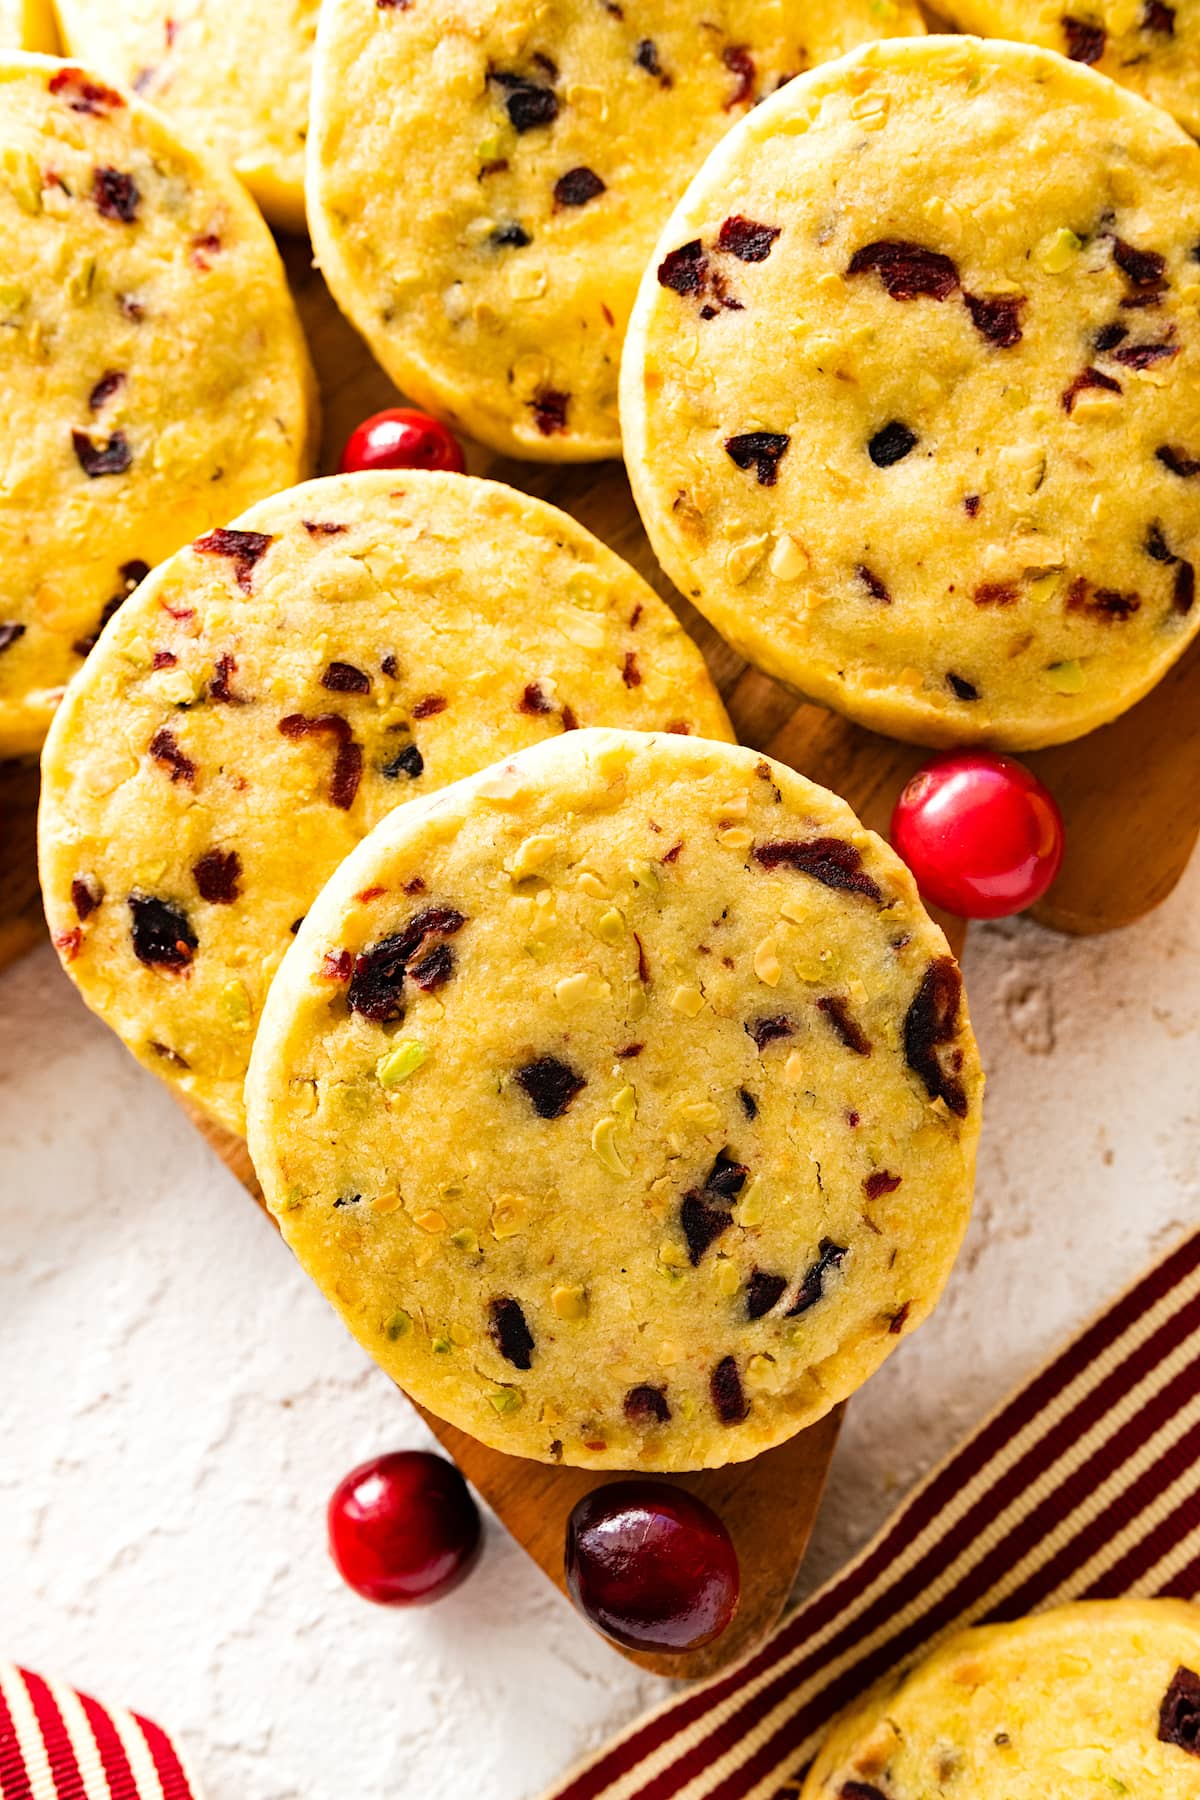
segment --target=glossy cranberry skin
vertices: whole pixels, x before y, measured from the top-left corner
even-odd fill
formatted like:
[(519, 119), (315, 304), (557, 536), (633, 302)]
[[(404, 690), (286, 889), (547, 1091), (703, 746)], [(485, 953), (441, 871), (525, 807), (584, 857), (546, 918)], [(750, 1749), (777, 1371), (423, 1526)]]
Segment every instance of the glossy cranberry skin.
[(709, 1507), (680, 1487), (653, 1480), (618, 1482), (595, 1490), (577, 1504), (568, 1521), (565, 1556), (567, 1587), (578, 1607), (597, 1628), (623, 1646), (645, 1651), (682, 1652), (696, 1649), (718, 1637), (732, 1621), (739, 1601), (740, 1575), (737, 1554), (724, 1524)]
[(342, 474), (371, 470), (435, 470), (465, 473), (466, 461), (460, 444), (448, 427), (429, 415), (413, 409), (397, 408), (383, 411), (364, 420), (349, 436), (339, 465)]
[(330, 1555), (343, 1578), (361, 1597), (384, 1605), (408, 1605), (433, 1601), (452, 1591), (471, 1570), (480, 1551), (481, 1527), (478, 1511), (463, 1476), (449, 1460), (427, 1452), (405, 1451), (380, 1456), (357, 1467), (340, 1482), (328, 1505)]
[(968, 919), (993, 919), (1019, 913), (1042, 898), (1060, 870), (1064, 847), (1064, 821), (1049, 790), (1025, 766), (1009, 757), (982, 751), (961, 751), (935, 757), (907, 783), (894, 812), (891, 830), (893, 846), (910, 868), (926, 901)]

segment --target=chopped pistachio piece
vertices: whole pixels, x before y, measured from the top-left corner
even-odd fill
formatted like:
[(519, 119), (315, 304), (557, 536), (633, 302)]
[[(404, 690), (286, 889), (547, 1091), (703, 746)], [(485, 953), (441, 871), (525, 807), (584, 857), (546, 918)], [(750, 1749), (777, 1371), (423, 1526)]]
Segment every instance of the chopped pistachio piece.
[(427, 1047), (418, 1040), (403, 1040), (379, 1058), (376, 1067), (376, 1075), (380, 1085), (387, 1089), (395, 1088), (408, 1079), (427, 1062), (429, 1055)]
[(615, 1143), (615, 1133), (620, 1123), (615, 1116), (608, 1115), (596, 1122), (591, 1135), (591, 1147), (603, 1167), (612, 1174), (619, 1177), (626, 1177), (630, 1172), (622, 1160)]
[(500, 1388), (492, 1391), (487, 1396), (490, 1403), (498, 1415), (503, 1416), (517, 1411), (523, 1403), (523, 1398), (518, 1390), (510, 1388)]
[(386, 1322), (384, 1328), (385, 1334), (389, 1340), (396, 1341), (410, 1334), (412, 1330), (412, 1317), (405, 1309), (397, 1309)]
[(580, 1285), (560, 1285), (552, 1290), (551, 1299), (552, 1308), (557, 1316), (565, 1320), (579, 1320), (585, 1318), (588, 1312), (588, 1303), (584, 1288)]

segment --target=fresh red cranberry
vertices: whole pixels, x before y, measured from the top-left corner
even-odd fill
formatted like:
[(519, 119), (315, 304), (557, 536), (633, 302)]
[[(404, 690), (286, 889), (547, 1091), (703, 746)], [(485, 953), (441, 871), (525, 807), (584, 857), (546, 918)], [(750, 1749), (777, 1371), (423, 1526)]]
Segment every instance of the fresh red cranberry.
[(738, 1607), (740, 1580), (738, 1560), (731, 1538), (719, 1516), (685, 1489), (659, 1481), (633, 1479), (595, 1489), (575, 1506), (568, 1521), (565, 1558), (567, 1585), (572, 1598), (595, 1626), (622, 1645), (644, 1651), (678, 1652), (694, 1650), (718, 1637), (729, 1625)]
[(893, 846), (909, 866), (926, 901), (961, 917), (979, 919), (1006, 917), (1035, 904), (1047, 891), (1061, 867), (1065, 830), (1059, 808), (1047, 788), (1022, 764), (1006, 756), (984, 751), (961, 751), (935, 757), (907, 783), (894, 812), (891, 830)]
[(383, 469), (396, 470), (406, 469), (466, 472), (466, 460), (460, 444), (449, 428), (435, 418), (414, 409), (398, 408), (380, 412), (363, 421), (351, 434), (344, 449), (340, 465), (341, 473)]
[(404, 1605), (436, 1600), (452, 1590), (468, 1575), (479, 1554), (481, 1527), (478, 1511), (463, 1476), (449, 1460), (428, 1452), (406, 1451), (380, 1456), (354, 1469), (336, 1488), (328, 1506), (329, 1543), (333, 1560), (344, 1580), (362, 1597), (381, 1604)]

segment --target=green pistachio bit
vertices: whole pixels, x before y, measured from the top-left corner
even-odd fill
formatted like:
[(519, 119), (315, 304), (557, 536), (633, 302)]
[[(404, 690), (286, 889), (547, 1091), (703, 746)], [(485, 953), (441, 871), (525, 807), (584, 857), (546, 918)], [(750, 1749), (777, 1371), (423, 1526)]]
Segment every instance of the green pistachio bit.
[(1075, 257), (1082, 248), (1082, 242), (1075, 232), (1063, 226), (1043, 239), (1038, 246), (1037, 254), (1042, 267), (1048, 273), (1055, 274), (1064, 273), (1072, 264)]
[(503, 1416), (517, 1411), (523, 1403), (522, 1395), (518, 1390), (509, 1388), (499, 1388), (489, 1393), (487, 1397), (490, 1403), (498, 1415)]
[(473, 1254), (479, 1251), (479, 1240), (477, 1234), (468, 1227), (455, 1232), (451, 1235), (450, 1242), (466, 1253)]
[(396, 1088), (419, 1070), (428, 1059), (429, 1053), (425, 1045), (417, 1040), (403, 1040), (380, 1058), (376, 1065), (376, 1075), (381, 1085), (386, 1089)]
[(447, 1355), (451, 1353), (453, 1347), (451, 1339), (445, 1335), (437, 1335), (431, 1341), (431, 1348), (434, 1353), (440, 1355)]
[(402, 1309), (398, 1309), (388, 1320), (383, 1329), (388, 1339), (394, 1342), (408, 1335), (412, 1329), (412, 1319), (410, 1314)]
[(235, 1029), (244, 1030), (250, 1025), (250, 996), (244, 984), (239, 980), (232, 980), (224, 985), (220, 994), (220, 1008), (225, 1021)]
[(280, 1204), (279, 1212), (287, 1212), (298, 1209), (302, 1204), (302, 1192), (299, 1186), (292, 1186), (287, 1192)]
[(1051, 687), (1057, 692), (1064, 695), (1075, 695), (1082, 691), (1084, 684), (1084, 675), (1081, 663), (1077, 660), (1071, 659), (1049, 665), (1046, 672)]
[(625, 1177), (630, 1173), (617, 1151), (614, 1136), (619, 1122), (615, 1116), (607, 1116), (596, 1122), (591, 1135), (591, 1147), (603, 1167), (614, 1176)]

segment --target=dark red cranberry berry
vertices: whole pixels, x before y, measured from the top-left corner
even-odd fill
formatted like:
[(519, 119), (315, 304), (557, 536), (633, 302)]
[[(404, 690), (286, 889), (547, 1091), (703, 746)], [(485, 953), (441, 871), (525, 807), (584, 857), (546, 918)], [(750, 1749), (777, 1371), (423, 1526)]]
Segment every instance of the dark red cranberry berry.
[(351, 433), (343, 452), (340, 467), (342, 473), (387, 469), (431, 470), (464, 473), (466, 468), (465, 456), (457, 439), (447, 426), (427, 414), (413, 409), (397, 408), (380, 412), (365, 420)]
[(340, 1482), (327, 1506), (330, 1553), (343, 1579), (361, 1596), (379, 1604), (406, 1605), (433, 1601), (450, 1592), (468, 1575), (478, 1556), (481, 1537), (480, 1518), (467, 1484), (453, 1462), (429, 1452), (405, 1451), (380, 1456), (357, 1467)]
[(1022, 911), (1043, 897), (1060, 869), (1064, 848), (1064, 826), (1059, 809), (1046, 787), (1019, 761), (990, 752), (965, 751), (937, 756), (912, 778), (900, 796), (892, 821), (892, 843), (912, 871), (925, 900), (963, 918), (1001, 918)]
[(645, 1651), (686, 1652), (710, 1643), (728, 1627), (737, 1610), (740, 1586), (739, 1562), (729, 1533), (717, 1514), (683, 1488), (655, 1480), (629, 1480), (597, 1488), (575, 1506), (568, 1521), (565, 1554), (566, 1579), (571, 1597), (593, 1625), (623, 1646)]

